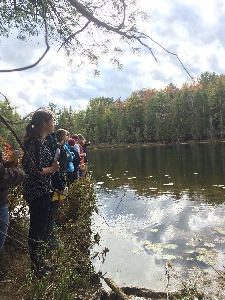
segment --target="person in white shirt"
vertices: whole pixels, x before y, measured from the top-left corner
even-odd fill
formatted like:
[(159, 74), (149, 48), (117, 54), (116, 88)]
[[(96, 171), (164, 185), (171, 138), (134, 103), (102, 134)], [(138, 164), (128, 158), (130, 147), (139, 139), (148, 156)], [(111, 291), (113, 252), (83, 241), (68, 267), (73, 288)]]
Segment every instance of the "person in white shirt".
[(78, 141), (78, 135), (76, 134), (74, 134), (71, 138), (75, 140), (74, 148), (80, 155), (80, 149)]

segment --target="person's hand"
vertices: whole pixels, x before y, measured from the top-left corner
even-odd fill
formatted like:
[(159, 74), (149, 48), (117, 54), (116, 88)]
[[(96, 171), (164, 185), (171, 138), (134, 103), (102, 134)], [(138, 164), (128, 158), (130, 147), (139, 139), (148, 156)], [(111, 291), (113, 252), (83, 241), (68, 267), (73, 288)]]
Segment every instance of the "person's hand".
[(53, 173), (54, 173), (59, 170), (59, 162), (58, 161), (54, 161), (51, 166), (53, 171)]

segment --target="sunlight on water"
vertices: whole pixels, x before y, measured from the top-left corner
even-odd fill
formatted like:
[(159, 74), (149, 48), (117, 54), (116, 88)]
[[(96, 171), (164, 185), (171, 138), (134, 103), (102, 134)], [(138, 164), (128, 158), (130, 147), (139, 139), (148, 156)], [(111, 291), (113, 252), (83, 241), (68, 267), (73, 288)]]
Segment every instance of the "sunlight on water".
[(119, 285), (140, 286), (160, 290), (165, 287), (165, 268), (167, 261), (171, 261), (173, 265), (180, 270), (198, 266), (203, 269), (207, 269), (211, 265), (221, 268), (225, 264), (224, 259), (221, 255), (225, 245), (225, 238), (224, 205), (218, 206), (207, 205), (202, 202), (196, 202), (190, 201), (189, 195), (184, 192), (180, 195), (180, 199), (175, 199), (172, 193), (165, 193), (161, 194), (156, 197), (140, 197), (127, 186), (124, 190), (119, 189), (112, 191), (98, 188), (99, 210), (99, 214), (94, 216), (94, 230), (99, 232), (101, 239), (100, 247), (106, 247), (110, 250), (106, 257), (106, 262), (102, 265), (100, 261), (95, 261), (95, 267), (104, 273), (107, 272), (107, 276), (113, 278)]
[[(103, 265), (100, 260), (96, 260), (94, 264), (97, 270), (101, 270), (103, 274), (107, 272), (107, 277), (111, 278), (120, 286), (139, 286), (162, 291), (166, 288), (165, 268), (168, 260), (184, 279), (189, 271), (197, 267), (203, 270), (210, 270), (211, 266), (217, 269), (222, 269), (225, 264), (224, 258), (225, 240), (225, 220), (224, 215), (225, 211), (224, 196), (221, 181), (215, 184), (203, 181), (203, 172), (194, 165), (194, 171), (184, 171), (183, 180), (181, 175), (164, 170), (164, 174), (156, 175), (157, 170), (161, 168), (160, 164), (151, 175), (143, 176), (143, 165), (141, 176), (137, 171), (135, 177), (131, 170), (122, 171), (126, 176), (126, 181), (108, 170), (106, 177), (103, 173), (96, 182), (95, 187), (99, 201), (99, 214), (93, 217), (93, 230), (99, 232), (101, 239), (99, 247), (95, 249), (110, 248)], [(176, 288), (171, 281), (171, 289)], [(205, 176), (211, 181), (216, 179)]]

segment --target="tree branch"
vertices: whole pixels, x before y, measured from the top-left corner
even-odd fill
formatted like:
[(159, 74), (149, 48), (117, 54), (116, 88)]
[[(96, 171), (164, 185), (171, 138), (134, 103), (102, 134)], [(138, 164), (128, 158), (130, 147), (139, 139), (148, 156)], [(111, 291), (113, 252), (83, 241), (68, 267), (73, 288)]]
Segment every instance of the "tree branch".
[(10, 69), (0, 70), (0, 73), (13, 72), (19, 71), (23, 71), (34, 67), (39, 64), (42, 59), (44, 58), (48, 51), (49, 51), (50, 47), (47, 47), (45, 51), (41, 57), (33, 64), (28, 66), (14, 69)]
[(126, 7), (125, 0), (121, 0), (123, 4), (123, 19), (121, 23), (118, 27), (119, 30), (122, 29), (123, 25), (124, 26), (126, 15)]
[[(114, 26), (110, 25), (105, 22), (94, 16), (94, 13), (90, 12), (87, 8), (78, 1), (80, 0), (65, 0), (79, 13), (88, 20), (84, 27), (74, 33), (69, 35), (62, 43), (58, 50), (59, 51), (65, 44), (69, 44), (71, 39), (75, 37), (78, 34), (84, 31), (92, 21), (96, 27), (100, 27), (105, 29), (110, 32), (113, 32), (131, 41), (137, 41), (141, 45), (149, 50), (156, 62), (157, 60), (151, 48), (145, 43), (143, 41), (144, 38), (147, 38), (163, 49), (163, 50), (172, 55), (176, 57), (184, 70), (185, 70), (189, 77), (193, 80), (193, 78), (185, 67), (180, 59), (177, 54), (171, 52), (164, 47), (149, 36), (143, 33), (139, 32), (134, 29), (127, 30), (123, 30), (126, 18), (126, 4), (125, 0), (120, 0), (122, 4), (123, 8), (123, 18), (121, 22), (118, 26)], [(12, 69), (0, 70), (0, 73), (7, 72), (23, 71), (34, 67), (40, 63), (50, 49), (48, 42), (48, 25), (46, 19), (46, 11), (44, 1), (42, 0), (37, 1), (41, 4), (42, 8), (42, 16), (45, 28), (45, 39), (46, 49), (42, 56), (38, 59), (35, 63), (25, 67)], [(52, 3), (54, 1), (47, 0), (47, 3), (55, 14), (59, 22), (60, 13), (58, 17), (57, 11)], [(15, 10), (16, 9), (22, 9), (17, 6), (16, 0), (13, 0)], [(55, 19), (52, 17), (53, 23)]]
[(76, 32), (70, 35), (61, 45), (57, 51), (58, 53), (62, 47), (73, 38), (78, 34), (84, 31), (88, 26), (91, 22), (92, 21), (88, 21), (83, 27), (84, 28), (82, 28)]
[(131, 40), (132, 36), (128, 35), (126, 32), (122, 31), (120, 31), (120, 26), (118, 27), (114, 27), (106, 23), (101, 21), (95, 17), (94, 17), (92, 13), (91, 13), (80, 3), (76, 0), (68, 0), (73, 7), (76, 8), (79, 13), (90, 21), (96, 24), (97, 26), (102, 27), (110, 31), (112, 31), (124, 36)]
[[(192, 80), (194, 79), (187, 70), (184, 66), (177, 54), (171, 52), (166, 49), (161, 45), (154, 40), (149, 36), (143, 33), (135, 32), (134, 33), (134, 34), (129, 34), (127, 32), (123, 31), (120, 30), (120, 27), (115, 27), (111, 26), (106, 23), (101, 21), (93, 16), (83, 5), (76, 0), (68, 0), (72, 6), (76, 8), (79, 13), (80, 13), (90, 21), (96, 24), (97, 26), (102, 27), (110, 31), (112, 31), (118, 34), (127, 38), (128, 39), (133, 39), (138, 41), (138, 42), (149, 50), (156, 61), (157, 61), (150, 47), (141, 41), (141, 38), (148, 38), (163, 49), (163, 50), (172, 55), (176, 56), (183, 68)], [(141, 36), (136, 36), (135, 34), (138, 34)]]
[(42, 8), (42, 15), (44, 23), (45, 29), (45, 39), (46, 49), (42, 56), (33, 64), (25, 67), (13, 69), (0, 70), (0, 73), (9, 72), (23, 71), (34, 67), (40, 63), (40, 62), (45, 56), (49, 50), (50, 48), (48, 41), (48, 28), (46, 19), (46, 15), (45, 6), (42, 0), (41, 0)]
[[(148, 38), (153, 42), (163, 49), (165, 51), (170, 54), (175, 56), (178, 60), (182, 66), (183, 68), (192, 80), (194, 80), (194, 78), (193, 78), (185, 67), (184, 65), (176, 53), (173, 53), (168, 50), (165, 48), (160, 44), (153, 39), (149, 36), (145, 34), (141, 33), (138, 33), (143, 35), (143, 37), (147, 37)], [(138, 40), (138, 41), (143, 45), (148, 48), (149, 48), (148, 46), (143, 43), (140, 39), (139, 37)]]

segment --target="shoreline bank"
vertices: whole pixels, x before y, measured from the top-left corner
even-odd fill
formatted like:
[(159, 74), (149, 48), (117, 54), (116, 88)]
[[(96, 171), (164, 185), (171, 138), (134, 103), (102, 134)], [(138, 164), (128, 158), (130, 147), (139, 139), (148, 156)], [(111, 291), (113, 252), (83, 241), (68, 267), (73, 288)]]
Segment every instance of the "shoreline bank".
[(192, 141), (183, 142), (165, 143), (157, 143), (159, 142), (151, 143), (111, 143), (113, 144), (105, 143), (96, 144), (94, 145), (92, 144), (88, 146), (88, 149), (92, 149), (111, 148), (126, 148), (140, 146), (147, 147), (166, 146), (170, 146), (189, 145), (204, 144), (208, 144), (225, 143), (225, 140), (206, 140), (198, 141), (190, 140)]

